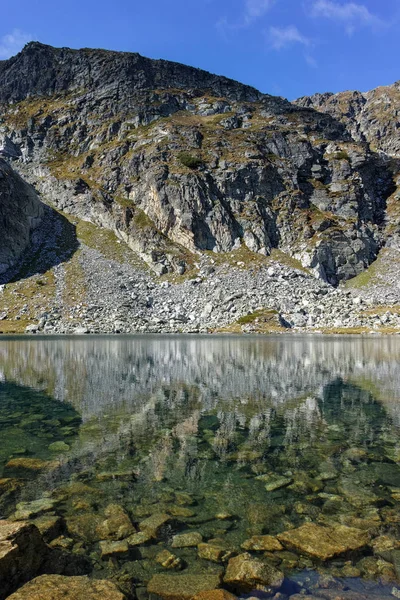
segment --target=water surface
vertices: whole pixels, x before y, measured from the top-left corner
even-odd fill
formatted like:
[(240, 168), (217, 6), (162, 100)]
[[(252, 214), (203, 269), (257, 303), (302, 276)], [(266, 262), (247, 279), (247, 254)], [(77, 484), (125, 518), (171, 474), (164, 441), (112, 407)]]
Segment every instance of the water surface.
[[(326, 561), (288, 550), (267, 553), (265, 557), (288, 577), (283, 593), (290, 594), (301, 589), (321, 596), (321, 577), (333, 577), (339, 586), (364, 592), (390, 594), (400, 575), (400, 554), (395, 541), (400, 539), (400, 339), (393, 337), (223, 337), (205, 336), (125, 337), (3, 338), (0, 342), (0, 509), (4, 517), (13, 516), (17, 504), (46, 498), (52, 501), (22, 517), (36, 519), (44, 514), (62, 516), (62, 526), (51, 543), (91, 557), (95, 576), (112, 578), (146, 597), (146, 587), (153, 574), (167, 571), (156, 558), (163, 549), (177, 557), (176, 569), (192, 574), (223, 573), (229, 557), (243, 552), (242, 545), (254, 535), (276, 535), (308, 523), (332, 527), (344, 525), (368, 532), (371, 541), (385, 534), (391, 543), (383, 550), (370, 545), (361, 550)], [(105, 561), (101, 553), (101, 540), (125, 540), (131, 532), (104, 531), (111, 505), (127, 513), (134, 529), (154, 513), (170, 516), (152, 538)], [(175, 534), (198, 533), (204, 542), (226, 549), (216, 562), (200, 557), (197, 546), (172, 548)], [(260, 551), (250, 551), (253, 556), (264, 557)]]

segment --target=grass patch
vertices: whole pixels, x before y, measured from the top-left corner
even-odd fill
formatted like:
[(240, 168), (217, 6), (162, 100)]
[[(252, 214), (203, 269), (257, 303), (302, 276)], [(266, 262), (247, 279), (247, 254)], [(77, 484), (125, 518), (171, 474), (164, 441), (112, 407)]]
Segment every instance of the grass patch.
[(186, 152), (180, 152), (178, 155), (178, 159), (181, 164), (186, 167), (190, 169), (195, 170), (202, 166), (203, 165), (203, 161), (201, 159)]

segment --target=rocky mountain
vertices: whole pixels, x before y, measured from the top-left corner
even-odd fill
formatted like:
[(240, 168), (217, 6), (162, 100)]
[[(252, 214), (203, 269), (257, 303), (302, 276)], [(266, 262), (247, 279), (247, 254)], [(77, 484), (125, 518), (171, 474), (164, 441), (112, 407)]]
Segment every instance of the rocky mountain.
[[(161, 323), (168, 330), (204, 327), (206, 321), (216, 326), (228, 324), (258, 308), (272, 308), (283, 315), (276, 326), (322, 324), (323, 305), (313, 318), (307, 294), (320, 293), (329, 300), (331, 287), (360, 275), (387, 250), (392, 258), (398, 247), (397, 188), (395, 153), (372, 142), (375, 130), (332, 111), (326, 110), (311, 98), (293, 104), (231, 80), (176, 63), (103, 50), (54, 48), (36, 42), (28, 44), (16, 57), (0, 62), (0, 154), (31, 185), (52, 213), (47, 212), (42, 227), (42, 240), (22, 260), (32, 282), (36, 272), (47, 275), (34, 311), (29, 301), (14, 311), (12, 297), (4, 298), (3, 307), (8, 319), (46, 320), (49, 312), (62, 320), (73, 305), (76, 312), (67, 316), (91, 329), (105, 297), (109, 297), (106, 322), (130, 323), (128, 331)], [(283, 294), (278, 278), (288, 279), (289, 295)], [(344, 294), (334, 321), (348, 302)], [(118, 236), (105, 242), (106, 230)], [(289, 286), (300, 277), (305, 286)], [(197, 293), (190, 282), (197, 280), (201, 291)], [(220, 308), (222, 296), (230, 310)], [(360, 131), (365, 126), (372, 139)], [(84, 308), (75, 308), (79, 297)], [(7, 284), (9, 273), (3, 274), (3, 282)]]

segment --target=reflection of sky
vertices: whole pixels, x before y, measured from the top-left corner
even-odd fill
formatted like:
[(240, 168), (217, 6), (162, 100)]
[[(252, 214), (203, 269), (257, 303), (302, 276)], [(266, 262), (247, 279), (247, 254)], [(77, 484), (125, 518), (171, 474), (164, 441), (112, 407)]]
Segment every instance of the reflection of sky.
[(203, 407), (212, 407), (217, 399), (242, 402), (262, 400), (272, 406), (278, 406), (291, 400), (313, 394), (319, 394), (322, 387), (338, 377), (369, 387), (400, 422), (400, 340), (396, 337), (360, 337), (348, 338), (310, 336), (242, 337), (187, 336), (121, 337), (103, 338), (53, 338), (5, 339), (0, 342), (0, 371), (6, 380), (46, 391), (59, 400), (71, 402), (86, 418), (106, 410), (111, 406), (138, 407), (159, 388), (179, 385), (196, 386), (201, 392)]

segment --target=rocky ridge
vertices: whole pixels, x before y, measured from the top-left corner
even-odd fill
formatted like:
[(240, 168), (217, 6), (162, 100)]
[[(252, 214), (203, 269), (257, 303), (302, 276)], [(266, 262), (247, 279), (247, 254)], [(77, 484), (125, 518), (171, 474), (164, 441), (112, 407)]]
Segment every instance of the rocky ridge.
[[(399, 326), (397, 289), (392, 287), (397, 269), (398, 241), (396, 179), (392, 156), (377, 150), (370, 140), (358, 138), (351, 127), (339, 117), (315, 110), (302, 101), (301, 107), (230, 80), (179, 64), (147, 59), (139, 55), (98, 50), (57, 49), (34, 42), (14, 58), (0, 62), (0, 153), (26, 181), (31, 183), (48, 209), (30, 250), (18, 266), (4, 273), (0, 329), (11, 332), (30, 327), (30, 331), (63, 332), (205, 331), (228, 327), (233, 331), (285, 331), (289, 329), (330, 329), (395, 330)], [(365, 282), (355, 280), (356, 290), (331, 287), (355, 277), (373, 278), (377, 259), (385, 256), (385, 247), (390, 248), (380, 288), (365, 295), (358, 290)], [(99, 228), (96, 235), (87, 222)], [(119, 238), (106, 236), (109, 229)]]

